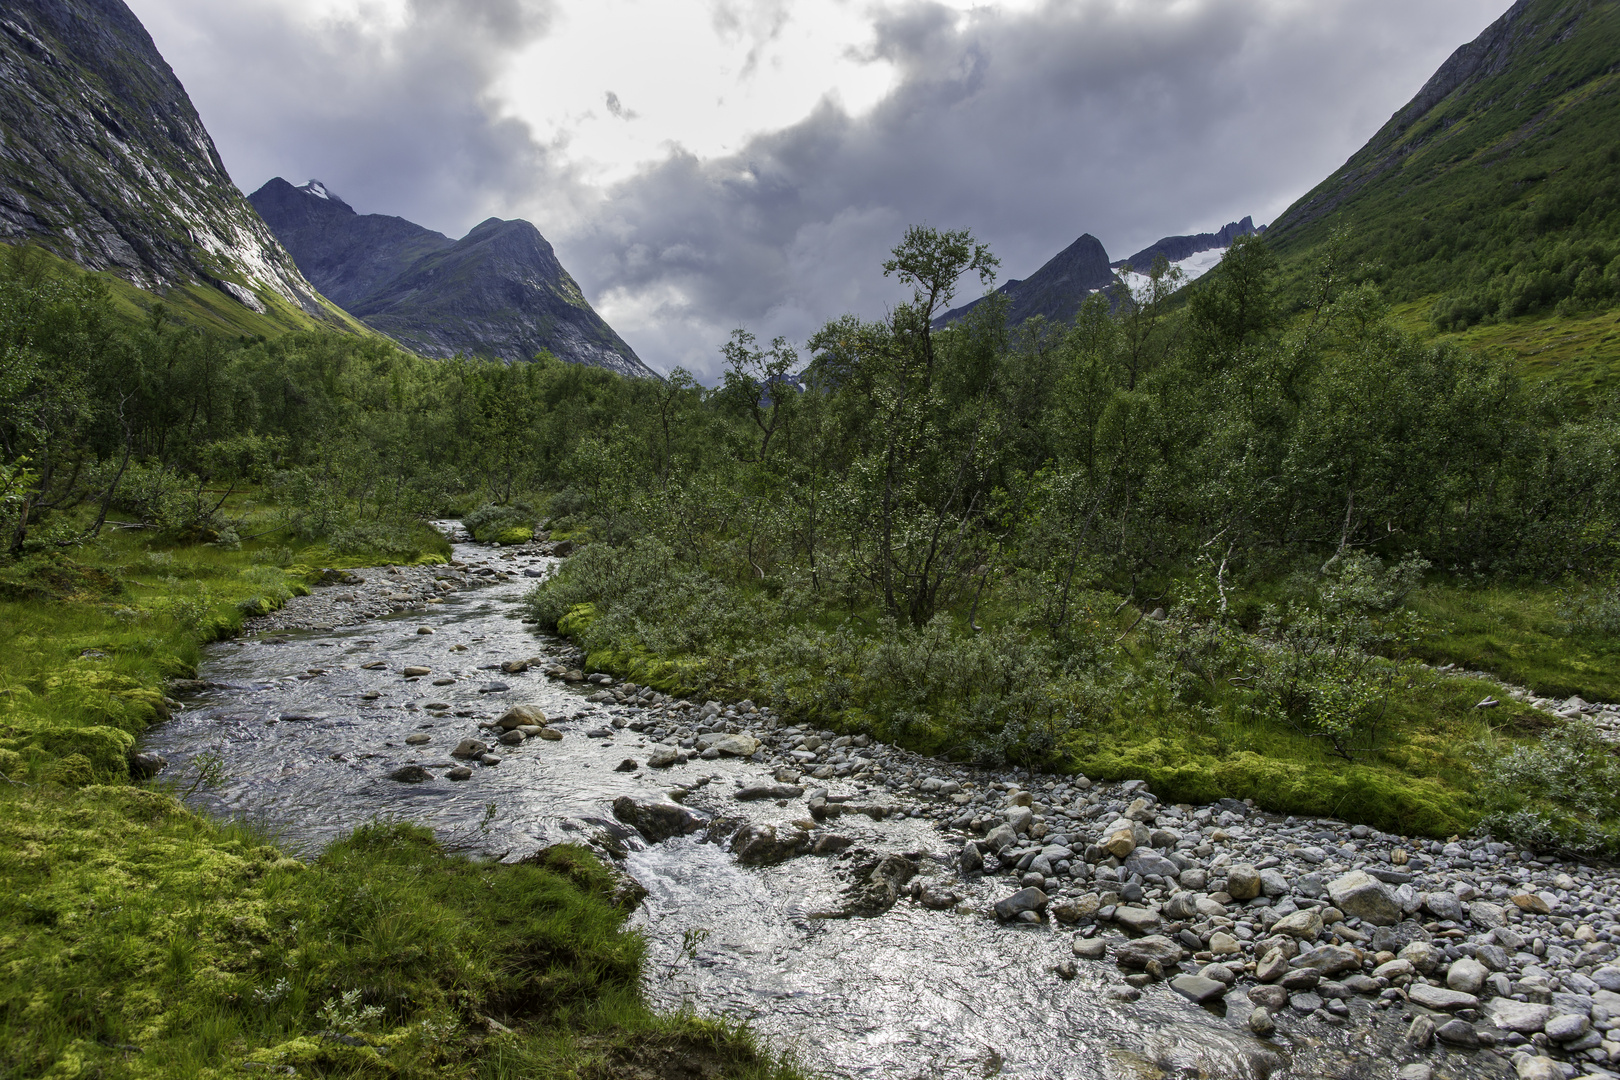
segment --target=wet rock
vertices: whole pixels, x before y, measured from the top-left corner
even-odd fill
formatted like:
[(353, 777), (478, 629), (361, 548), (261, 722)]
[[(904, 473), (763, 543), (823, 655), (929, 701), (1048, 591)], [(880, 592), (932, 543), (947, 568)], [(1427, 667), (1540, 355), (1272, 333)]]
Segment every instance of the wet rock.
[(526, 660), (514, 660), (505, 662), (501, 664), (501, 669), (504, 673), (511, 674), (518, 674), (526, 672), (530, 666)]
[(424, 768), (418, 765), (406, 765), (388, 773), (388, 779), (404, 783), (418, 783), (431, 779), (431, 774)]
[(1592, 1029), (1588, 1016), (1572, 1013), (1567, 1013), (1553, 1017), (1546, 1022), (1543, 1029), (1548, 1038), (1555, 1043), (1568, 1043), (1580, 1039)]
[(1247, 991), (1248, 996), (1252, 1003), (1275, 1013), (1286, 1007), (1289, 999), (1289, 992), (1280, 986), (1250, 986)]
[(471, 769), (465, 766), (459, 766), (451, 769), (445, 774), (446, 778), (452, 781), (463, 781), (471, 778), (473, 774)]
[(522, 731), (513, 729), (502, 733), (498, 738), (498, 742), (504, 745), (511, 746), (516, 746), (520, 745), (525, 741), (526, 737)]
[(1547, 1057), (1531, 1057), (1527, 1056), (1516, 1063), (1517, 1080), (1564, 1080), (1565, 1076), (1563, 1069), (1558, 1063)]
[(406, 677), (421, 677), (431, 674), (431, 668), (413, 665), (402, 668), (402, 675)]
[(795, 799), (803, 795), (803, 788), (795, 785), (778, 784), (774, 785), (754, 784), (742, 788), (735, 792), (733, 797), (740, 801)]
[(1433, 1080), (1433, 1068), (1425, 1063), (1412, 1063), (1402, 1067), (1396, 1074), (1396, 1080)]
[(548, 721), (546, 714), (536, 706), (528, 705), (514, 705), (501, 714), (495, 723), (504, 730), (512, 730), (525, 726), (535, 726), (544, 727)]
[(759, 740), (747, 734), (728, 734), (715, 732), (699, 736), (696, 742), (696, 747), (700, 752), (712, 749), (721, 755), (747, 757), (755, 753), (762, 746)]
[(501, 693), (510, 690), (509, 685), (503, 682), (492, 682), (479, 687), (477, 692), (481, 694)]
[(1225, 984), (1216, 980), (1199, 975), (1181, 975), (1171, 979), (1170, 984), (1173, 989), (1194, 1002), (1201, 1004), (1224, 995), (1226, 988)]
[(1307, 908), (1296, 912), (1277, 921), (1272, 928), (1272, 933), (1285, 934), (1302, 940), (1315, 941), (1323, 932), (1323, 922), (1320, 914), (1314, 909)]
[(1312, 971), (1321, 976), (1330, 976), (1349, 971), (1359, 970), (1363, 964), (1360, 952), (1348, 947), (1327, 945), (1297, 957), (1290, 964), (1295, 969), (1302, 969)]
[(427, 626), (419, 626), (415, 632), (419, 635), (431, 635), (435, 633), (434, 628)]
[(991, 852), (998, 855), (1009, 846), (1017, 843), (1017, 835), (1007, 824), (1000, 824), (993, 829), (985, 836), (985, 843)]
[(494, 767), (500, 765), (503, 759), (492, 753), (485, 753), (476, 758), (480, 763), (487, 767)]
[(1267, 983), (1273, 982), (1282, 977), (1287, 972), (1289, 959), (1282, 950), (1274, 948), (1266, 953), (1256, 968), (1255, 977), (1262, 982)]
[(701, 820), (690, 811), (674, 803), (640, 802), (629, 796), (622, 796), (614, 800), (612, 810), (617, 819), (634, 827), (651, 843), (657, 843), (674, 836), (690, 834), (702, 826)]
[(924, 884), (918, 894), (918, 901), (922, 906), (931, 910), (947, 910), (955, 907), (960, 901), (960, 896), (955, 891), (936, 883), (930, 882)]
[(1400, 922), (1403, 910), (1386, 885), (1362, 871), (1351, 871), (1330, 882), (1327, 887), (1334, 906), (1348, 918), (1358, 918), (1375, 925), (1390, 925)]
[(1409, 1024), (1405, 1037), (1405, 1042), (1412, 1047), (1420, 1049), (1426, 1048), (1432, 1044), (1436, 1028), (1434, 1021), (1428, 1015), (1417, 1015)]
[(542, 727), (538, 733), (538, 737), (547, 741), (561, 741), (564, 737), (562, 732), (556, 729), (548, 727)]
[(1158, 912), (1152, 909), (1127, 905), (1117, 907), (1114, 916), (1114, 921), (1132, 933), (1147, 935), (1156, 933), (1163, 926), (1163, 921)]
[(773, 865), (808, 851), (810, 846), (809, 834), (794, 828), (784, 828), (779, 832), (775, 826), (767, 824), (748, 824), (739, 829), (732, 839), (731, 850), (740, 862), (746, 865)]
[(1027, 911), (1038, 913), (1045, 910), (1048, 902), (1047, 894), (1039, 887), (1023, 888), (993, 905), (997, 918), (1003, 921), (1012, 920)]
[(131, 778), (137, 780), (145, 780), (154, 777), (168, 766), (167, 760), (156, 753), (144, 752), (131, 755), (128, 759), (128, 767)]
[(1480, 1044), (1479, 1036), (1472, 1025), (1461, 1019), (1451, 1019), (1437, 1027), (1435, 1033), (1436, 1038), (1445, 1043), (1467, 1049), (1476, 1049)]
[(1075, 937), (1071, 944), (1071, 952), (1078, 958), (1092, 960), (1101, 960), (1106, 954), (1106, 942), (1101, 938), (1085, 938)]
[(852, 838), (833, 834), (823, 834), (816, 838), (811, 850), (814, 855), (836, 855), (846, 850), (855, 843)]
[(1281, 1053), (1245, 1034), (1204, 1025), (1182, 1024), (1160, 1025), (1147, 1039), (1145, 1047), (1146, 1056), (1170, 1077), (1224, 1077), (1266, 1080), (1284, 1069), (1289, 1062)]
[(406, 737), (405, 743), (412, 746), (421, 745), (425, 745), (431, 741), (430, 736), (424, 733), (414, 733)]
[(1276, 1026), (1271, 1014), (1266, 1008), (1257, 1006), (1252, 1010), (1248, 1019), (1248, 1025), (1251, 1032), (1257, 1036), (1264, 1038), (1270, 1036), (1275, 1032)]
[(1122, 968), (1129, 970), (1145, 970), (1150, 961), (1164, 966), (1179, 963), (1185, 953), (1181, 946), (1167, 937), (1160, 935), (1151, 935), (1123, 943), (1116, 952), (1116, 963)]
[(900, 897), (902, 888), (917, 874), (917, 864), (904, 856), (892, 854), (855, 868), (843, 908), (828, 917), (874, 917), (888, 911)]
[(973, 840), (969, 840), (964, 843), (958, 859), (958, 864), (960, 872), (965, 875), (983, 870), (984, 861), (977, 844)]
[(488, 752), (490, 747), (480, 740), (468, 738), (460, 741), (451, 752), (451, 756), (466, 759), (476, 759)]
[(634, 759), (626, 758), (620, 764), (615, 767), (614, 771), (619, 772), (635, 772), (639, 770), (640, 766)]
[(652, 753), (648, 758), (647, 763), (649, 767), (657, 769), (667, 769), (682, 761), (682, 755), (671, 749), (661, 749)]
[(1428, 985), (1424, 983), (1413, 983), (1408, 990), (1408, 997), (1414, 1003), (1435, 1011), (1454, 1011), (1462, 1009), (1477, 1009), (1480, 1003), (1475, 995)]
[(1060, 900), (1050, 905), (1049, 913), (1061, 923), (1071, 925), (1096, 916), (1100, 908), (1100, 897), (1094, 893), (1088, 893), (1079, 897)]

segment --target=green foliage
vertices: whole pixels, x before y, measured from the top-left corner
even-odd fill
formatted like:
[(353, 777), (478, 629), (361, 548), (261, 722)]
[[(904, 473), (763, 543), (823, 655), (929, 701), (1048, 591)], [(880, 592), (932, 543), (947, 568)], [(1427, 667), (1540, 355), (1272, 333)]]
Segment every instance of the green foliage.
[(1533, 740), (1502, 751), (1481, 750), (1482, 797), (1488, 809), (1481, 824), (1503, 839), (1527, 847), (1613, 856), (1620, 848), (1620, 761), (1614, 748), (1599, 739), (1588, 724), (1560, 724)]
[(476, 539), (483, 541), (493, 541), (505, 544), (526, 542), (534, 537), (536, 515), (533, 509), (525, 503), (505, 506), (487, 503), (462, 518), (463, 523)]

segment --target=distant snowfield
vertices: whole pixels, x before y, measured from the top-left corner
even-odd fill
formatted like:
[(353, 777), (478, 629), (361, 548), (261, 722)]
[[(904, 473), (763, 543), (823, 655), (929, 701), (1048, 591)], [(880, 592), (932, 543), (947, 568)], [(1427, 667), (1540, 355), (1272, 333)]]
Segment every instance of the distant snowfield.
[[(1199, 278), (1219, 264), (1228, 248), (1215, 248), (1197, 253), (1185, 259), (1171, 263), (1172, 267), (1179, 269), (1185, 276), (1185, 283), (1189, 283)], [(1130, 290), (1133, 296), (1139, 299), (1145, 299), (1150, 280), (1147, 274), (1134, 271), (1119, 274), (1120, 279)]]

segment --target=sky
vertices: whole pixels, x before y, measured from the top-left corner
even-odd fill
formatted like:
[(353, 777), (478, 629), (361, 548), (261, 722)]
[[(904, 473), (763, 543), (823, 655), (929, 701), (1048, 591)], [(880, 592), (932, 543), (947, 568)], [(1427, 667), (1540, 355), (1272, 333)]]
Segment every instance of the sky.
[(360, 212), (395, 214), (458, 238), (486, 217), (527, 218), (541, 229), (597, 309), (651, 367), (715, 378), (721, 342), (737, 327), (800, 344), (824, 322), (847, 312), (876, 318), (904, 295), (880, 264), (910, 223), (970, 229), (1002, 259), (1002, 279), (1026, 277), (1085, 231), (1097, 236), (1117, 260), (1164, 236), (1212, 230), (1248, 214), (1265, 224), (1335, 169), (1416, 92), (1446, 57), (1507, 10), (1505, 0), (571, 0), (128, 0), (191, 95), (234, 180), (247, 193), (278, 174), (297, 184), (317, 177)]

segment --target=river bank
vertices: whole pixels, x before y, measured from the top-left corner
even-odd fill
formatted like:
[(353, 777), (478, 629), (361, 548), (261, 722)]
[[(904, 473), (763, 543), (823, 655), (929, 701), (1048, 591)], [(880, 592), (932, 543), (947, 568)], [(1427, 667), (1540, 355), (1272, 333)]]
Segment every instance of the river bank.
[(538, 551), (456, 547), (466, 573), (501, 567), (509, 578), (352, 629), (276, 633), (222, 647), (204, 664), (211, 688), (148, 742), (178, 762), (207, 751), (223, 756), (230, 778), (205, 797), (206, 805), (279, 821), (295, 843), (316, 844), (369, 814), (407, 814), (470, 850), (511, 861), (559, 839), (591, 844), (650, 890), (634, 921), (647, 932), (649, 994), (656, 1002), (752, 1016), (762, 1032), (843, 1076), (921, 1068), (963, 1076), (994, 1062), (1009, 1075), (1142, 1076), (1197, 1060), (1214, 1075), (1507, 1076), (1575, 1061), (1594, 1069), (1611, 1061), (1616, 881), (1611, 869), (1541, 860), (1484, 841), (1424, 842), (1322, 819), (1277, 818), (1238, 802), (1164, 807), (1140, 786), (955, 767), (856, 737), (798, 729), (751, 703), (690, 702), (586, 672), (576, 649), (522, 625), (514, 599), (551, 562)]

